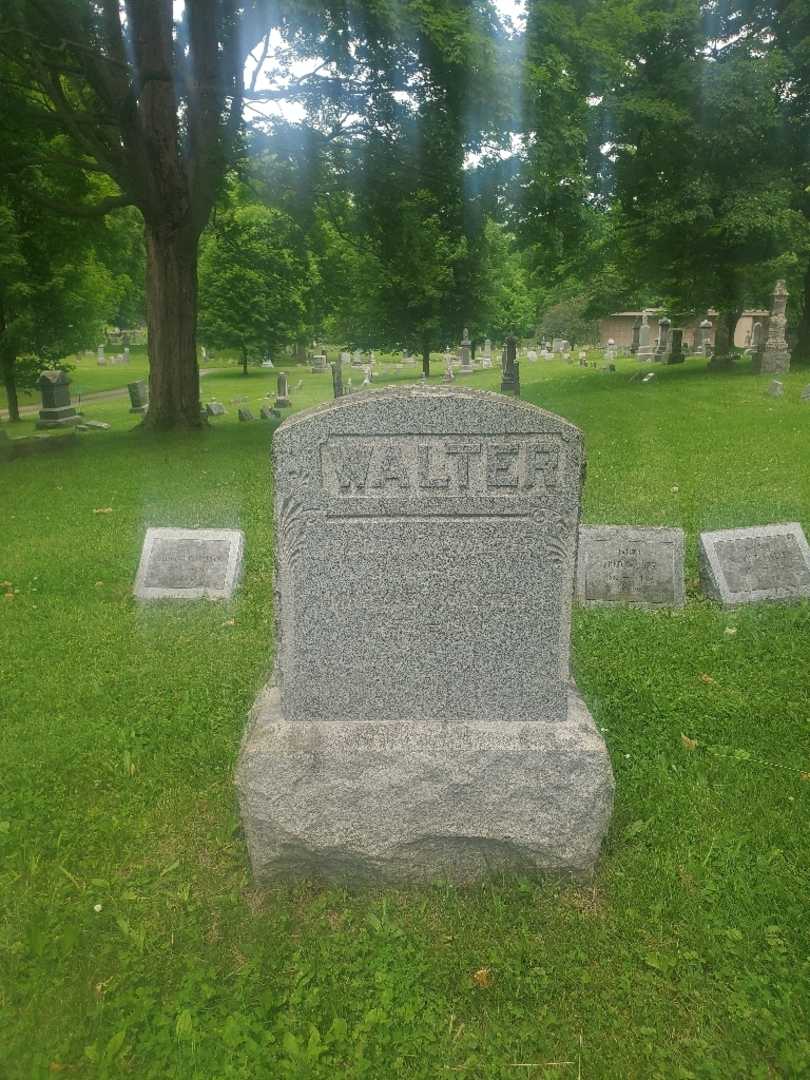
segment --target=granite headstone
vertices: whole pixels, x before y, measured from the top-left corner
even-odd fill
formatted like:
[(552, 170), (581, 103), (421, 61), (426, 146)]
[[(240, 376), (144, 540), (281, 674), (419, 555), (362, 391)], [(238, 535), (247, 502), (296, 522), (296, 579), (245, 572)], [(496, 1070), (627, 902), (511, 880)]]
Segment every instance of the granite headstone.
[(254, 873), (260, 881), (303, 876), (339, 881), (473, 879), (504, 868), (585, 873), (592, 867), (611, 813), (613, 780), (606, 748), (569, 675), (569, 637), (583, 457), (581, 433), (567, 421), (535, 407), (488, 392), (426, 385), (357, 394), (287, 419), (274, 434), (276, 680), (260, 694), (250, 719), (237, 770), (237, 784)]
[(725, 606), (771, 600), (775, 601), (810, 598), (810, 550), (800, 523), (789, 523), (701, 533), (699, 548), (701, 578), (705, 593)]
[(675, 528), (597, 525), (583, 526), (579, 530), (577, 582), (577, 598), (584, 606), (606, 606), (625, 604), (642, 607), (681, 607), (684, 601), (683, 530)]
[(135, 597), (142, 600), (165, 599), (227, 599), (233, 594), (241, 571), (244, 543), (242, 531), (229, 529), (148, 528), (145, 538), (134, 588)]

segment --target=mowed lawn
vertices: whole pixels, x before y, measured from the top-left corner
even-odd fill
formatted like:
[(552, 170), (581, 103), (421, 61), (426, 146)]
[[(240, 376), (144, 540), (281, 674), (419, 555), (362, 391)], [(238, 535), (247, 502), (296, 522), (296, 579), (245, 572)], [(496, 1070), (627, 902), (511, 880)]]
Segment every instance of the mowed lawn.
[[(231, 777), (248, 710), (272, 663), (271, 424), (239, 424), (230, 399), (246, 394), (253, 411), (275, 386), (274, 372), (211, 374), (203, 396), (223, 400), (229, 413), (197, 437), (150, 437), (134, 430), (126, 399), (87, 405), (86, 416), (111, 421), (111, 431), (85, 433), (72, 451), (0, 464), (3, 502), (0, 561), (0, 781), (0, 1077), (272, 1078), (283, 1077), (671, 1078), (802, 1077), (810, 1069), (810, 604), (764, 605), (726, 612), (699, 597), (696, 550), (699, 530), (797, 520), (810, 532), (810, 404), (798, 401), (808, 373), (786, 375), (784, 399), (767, 396), (768, 376), (707, 374), (695, 359), (642, 385), (628, 360), (613, 375), (552, 363), (521, 364), (522, 396), (581, 425), (588, 451), (583, 521), (683, 526), (687, 536), (687, 606), (679, 612), (577, 611), (574, 624), (574, 672), (610, 748), (617, 784), (614, 818), (597, 874), (587, 885), (501, 877), (476, 886), (348, 891), (309, 885), (253, 887)], [(130, 593), (146, 525), (239, 526), (247, 536), (245, 581), (233, 602), (136, 606)], [(331, 396), (330, 378), (290, 370), (292, 406), (305, 407)], [(464, 379), (465, 384), (498, 389), (498, 369)]]

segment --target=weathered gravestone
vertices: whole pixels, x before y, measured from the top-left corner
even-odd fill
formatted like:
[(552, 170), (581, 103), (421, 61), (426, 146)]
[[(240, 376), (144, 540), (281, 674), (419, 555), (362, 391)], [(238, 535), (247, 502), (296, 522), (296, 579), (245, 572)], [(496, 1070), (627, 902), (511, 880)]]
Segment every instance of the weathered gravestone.
[(134, 589), (135, 596), (141, 600), (164, 599), (194, 599), (205, 597), (212, 599), (229, 599), (237, 585), (242, 565), (244, 538), (241, 531), (230, 529), (149, 528), (146, 533)]
[(764, 346), (757, 352), (755, 368), (764, 373), (784, 373), (790, 370), (791, 354), (786, 338), (786, 304), (789, 295), (784, 280), (779, 280), (776, 284), (772, 299), (772, 309), (768, 324), (768, 332)]
[(42, 372), (38, 383), (42, 398), (42, 405), (36, 427), (43, 429), (76, 425), (81, 419), (71, 403), (69, 387), (71, 380), (65, 372), (60, 370), (50, 370)]
[(670, 365), (679, 364), (685, 362), (685, 356), (683, 350), (683, 330), (680, 328), (675, 328), (671, 330), (670, 351), (666, 361)]
[(810, 383), (802, 389), (800, 396), (800, 402), (810, 402)]
[(288, 376), (286, 372), (279, 372), (277, 376), (277, 392), (275, 402), (275, 409), (289, 408), (291, 404), (289, 396), (288, 383)]
[(249, 407), (245, 406), (238, 409), (238, 418), (240, 422), (250, 422), (255, 420), (255, 417)]
[(517, 342), (515, 337), (510, 335), (506, 340), (502, 365), (501, 393), (520, 397), (520, 388), (519, 365), (517, 361)]
[(130, 399), (130, 413), (134, 413), (142, 415), (146, 413), (148, 409), (148, 387), (145, 380), (138, 380), (127, 385)]
[(471, 879), (503, 868), (585, 872), (593, 866), (611, 813), (613, 782), (607, 751), (568, 670), (570, 623), (583, 456), (581, 432), (557, 416), (490, 392), (425, 385), (356, 395), (291, 417), (275, 432), (273, 450), (276, 552), (275, 607), (277, 618), (276, 681), (257, 698), (240, 754), (236, 780), (253, 868), (258, 880), (303, 876), (337, 881)]
[(769, 385), (767, 391), (770, 396), (775, 397), (784, 397), (784, 384), (779, 380), (772, 380)]
[(586, 606), (605, 606), (627, 604), (642, 607), (681, 607), (684, 602), (683, 530), (675, 528), (620, 526), (583, 526), (579, 530), (577, 581), (577, 599)]
[(772, 600), (792, 600), (810, 597), (810, 548), (799, 523), (789, 523), (701, 533), (699, 547), (701, 578), (705, 593), (725, 606)]
[(461, 360), (460, 373), (465, 374), (470, 373), (474, 371), (472, 360), (472, 344), (469, 335), (469, 330), (465, 327), (460, 348), (460, 362)]
[(226, 411), (223, 405), (218, 402), (209, 402), (206, 406), (206, 414), (209, 416), (218, 416), (225, 415)]

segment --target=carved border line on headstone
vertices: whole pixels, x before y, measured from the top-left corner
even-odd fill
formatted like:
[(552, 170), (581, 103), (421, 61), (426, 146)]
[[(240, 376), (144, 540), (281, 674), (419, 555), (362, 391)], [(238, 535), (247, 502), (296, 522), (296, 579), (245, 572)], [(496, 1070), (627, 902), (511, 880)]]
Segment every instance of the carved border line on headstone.
[(213, 600), (230, 599), (240, 579), (244, 548), (244, 534), (238, 529), (193, 529), (153, 527), (147, 529), (134, 588), (134, 595), (140, 600), (207, 598)]

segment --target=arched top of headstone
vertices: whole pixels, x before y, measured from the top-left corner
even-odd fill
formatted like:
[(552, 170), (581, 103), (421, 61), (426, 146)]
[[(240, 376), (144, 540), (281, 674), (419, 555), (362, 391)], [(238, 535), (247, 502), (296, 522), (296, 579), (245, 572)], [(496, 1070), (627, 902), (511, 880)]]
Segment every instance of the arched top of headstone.
[(275, 432), (274, 441), (283, 440), (286, 433), (303, 426), (316, 428), (326, 426), (349, 430), (362, 427), (363, 432), (384, 434), (396, 425), (405, 433), (413, 418), (419, 417), (421, 431), (449, 431), (448, 421), (458, 424), (458, 435), (470, 431), (481, 433), (483, 420), (490, 424), (493, 433), (550, 432), (559, 433), (565, 441), (581, 445), (582, 435), (577, 427), (561, 417), (530, 403), (490, 391), (434, 385), (422, 386), (413, 385), (405, 387), (389, 387), (362, 392), (340, 401), (327, 402), (299, 412), (288, 418)]
[(522, 720), (531, 713), (556, 722), (566, 718), (571, 603), (584, 454), (580, 430), (562, 418), (517, 399), (482, 390), (425, 384), (350, 395), (291, 417), (274, 432), (273, 446), (279, 645), (277, 656), (281, 700), (288, 720), (373, 720), (430, 719), (481, 721)]
[(671, 326), (671, 321), (666, 315), (659, 320), (659, 326)]

